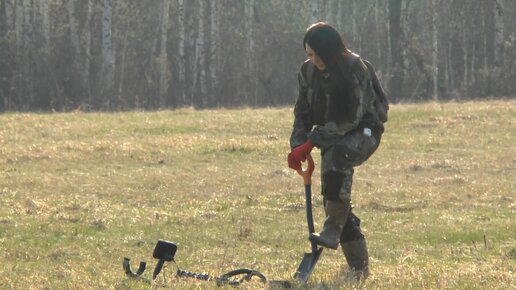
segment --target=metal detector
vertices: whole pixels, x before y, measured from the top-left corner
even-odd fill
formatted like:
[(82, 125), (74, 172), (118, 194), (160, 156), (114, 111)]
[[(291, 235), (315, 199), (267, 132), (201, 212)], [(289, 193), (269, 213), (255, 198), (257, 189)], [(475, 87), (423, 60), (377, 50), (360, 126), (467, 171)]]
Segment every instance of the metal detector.
[[(158, 260), (152, 276), (152, 280), (156, 279), (161, 271), (165, 262), (174, 262), (177, 267), (176, 277), (193, 278), (200, 280), (215, 280), (218, 286), (228, 285), (237, 286), (246, 281), (250, 281), (253, 277), (257, 277), (262, 283), (266, 283), (273, 287), (292, 288), (292, 284), (288, 281), (280, 280), (269, 280), (261, 273), (257, 271), (243, 268), (231, 271), (221, 276), (217, 277), (204, 273), (197, 273), (180, 270), (175, 262), (174, 257), (177, 250), (176, 244), (163, 240), (159, 240), (153, 252), (153, 257)], [(307, 168), (303, 170), (302, 168), (297, 171), (299, 175), (303, 177), (305, 187), (306, 211), (309, 234), (315, 232), (313, 222), (311, 196), (311, 177), (314, 171), (315, 167), (313, 159), (309, 153), (307, 156)], [(306, 283), (318, 260), (323, 250), (322, 246), (318, 248), (316, 242), (311, 242), (311, 253), (305, 253), (301, 262), (294, 276), (299, 282)], [(132, 272), (129, 258), (124, 258), (123, 267), (125, 272), (128, 277), (138, 279), (150, 283), (150, 280), (143, 277), (146, 266), (146, 262), (140, 262), (137, 272)]]
[[(215, 280), (217, 286), (221, 286), (228, 285), (237, 286), (246, 281), (250, 281), (256, 276), (261, 283), (277, 284), (273, 281), (268, 281), (264, 275), (258, 271), (244, 268), (231, 271), (220, 276), (214, 276), (204, 273), (197, 273), (181, 270), (174, 259), (175, 254), (177, 250), (177, 245), (171, 242), (162, 240), (158, 240), (153, 253), (153, 257), (158, 260), (157, 264), (153, 272), (152, 280), (156, 280), (162, 269), (165, 262), (173, 262), (177, 265), (176, 277), (191, 278), (208, 281)], [(148, 283), (152, 282), (143, 276), (146, 266), (146, 262), (140, 262), (140, 266), (136, 273), (131, 270), (130, 262), (130, 258), (124, 258), (123, 267), (125, 272), (128, 277), (141, 280)]]

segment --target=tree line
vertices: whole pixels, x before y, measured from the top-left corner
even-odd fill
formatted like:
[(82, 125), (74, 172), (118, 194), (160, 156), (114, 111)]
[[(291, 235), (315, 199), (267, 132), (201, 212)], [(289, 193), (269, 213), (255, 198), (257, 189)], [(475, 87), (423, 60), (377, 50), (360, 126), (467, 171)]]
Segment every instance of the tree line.
[(516, 84), (516, 51), (513, 47), (515, 43), (516, 1), (504, 0), (274, 0), (0, 0), (0, 111), (66, 110), (115, 110), (172, 108), (188, 106), (199, 108), (215, 107), (292, 105), (297, 93), (297, 71), (306, 57), (301, 44), (305, 29), (311, 23), (325, 20), (341, 32), (347, 46), (373, 63), (392, 101), (457, 100), (514, 95)]

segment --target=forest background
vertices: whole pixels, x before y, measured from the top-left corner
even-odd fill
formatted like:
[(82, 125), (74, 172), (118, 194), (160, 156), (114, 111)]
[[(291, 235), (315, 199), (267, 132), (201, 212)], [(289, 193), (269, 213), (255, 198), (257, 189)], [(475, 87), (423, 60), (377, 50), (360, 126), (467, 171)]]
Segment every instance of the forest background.
[(257, 107), (291, 105), (297, 94), (297, 71), (306, 57), (302, 44), (303, 34), (308, 24), (323, 20), (335, 26), (342, 34), (348, 47), (374, 64), (392, 101), (459, 100), (511, 96), (516, 88), (516, 51), (513, 47), (516, 40), (516, 1), (420, 0), (216, 0), (0, 0), (0, 111), (23, 111), (116, 110), (191, 107), (197, 108), (250, 106)]

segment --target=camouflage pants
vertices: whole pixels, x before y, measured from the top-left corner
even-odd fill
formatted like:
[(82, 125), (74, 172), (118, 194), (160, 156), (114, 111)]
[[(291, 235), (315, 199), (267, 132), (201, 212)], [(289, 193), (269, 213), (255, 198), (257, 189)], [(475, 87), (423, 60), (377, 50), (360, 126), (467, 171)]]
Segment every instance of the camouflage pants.
[[(361, 231), (360, 224), (360, 219), (352, 212), (351, 199), (351, 191), (353, 175), (354, 171), (353, 168), (349, 168), (339, 171), (323, 171), (326, 169), (321, 168), (321, 172), (326, 172), (321, 175), (321, 189), (324, 197), (323, 201), (325, 206), (327, 200), (335, 200), (339, 199), (343, 202), (348, 203), (351, 208), (340, 237), (340, 242), (344, 242), (356, 240), (364, 237)], [(322, 158), (321, 166), (324, 167), (324, 158)]]
[[(382, 133), (365, 134), (371, 131), (364, 133), (363, 129), (357, 129), (347, 134), (333, 146), (322, 153), (321, 160), (321, 188), (324, 201), (329, 200), (340, 200), (351, 204), (351, 191), (354, 171), (353, 167), (360, 165), (370, 157), (378, 147)], [(351, 241), (363, 238), (360, 227), (360, 219), (350, 211), (341, 236), (341, 242)]]
[(331, 200), (343, 199), (344, 200), (351, 200), (351, 190), (353, 174), (354, 172), (353, 167), (360, 165), (370, 157), (378, 147), (381, 136), (381, 134), (375, 133), (368, 129), (357, 129), (348, 133), (334, 145), (322, 152), (321, 163), (322, 193), (326, 199)]

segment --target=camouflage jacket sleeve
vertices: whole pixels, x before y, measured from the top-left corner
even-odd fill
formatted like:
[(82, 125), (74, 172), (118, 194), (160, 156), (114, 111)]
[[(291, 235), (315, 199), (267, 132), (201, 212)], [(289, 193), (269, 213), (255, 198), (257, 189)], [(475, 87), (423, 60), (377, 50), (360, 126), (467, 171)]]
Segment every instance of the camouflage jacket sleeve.
[(324, 151), (330, 147), (343, 137), (347, 133), (353, 129), (357, 128), (368, 106), (371, 99), (371, 95), (372, 91), (370, 74), (365, 65), (361, 60), (358, 60), (353, 63), (351, 74), (353, 87), (351, 98), (355, 100), (349, 104), (353, 107), (347, 109), (347, 112), (351, 114), (346, 117), (344, 121), (337, 122), (331, 121), (323, 125), (315, 127), (309, 134), (308, 136), (314, 144), (317, 147)]
[(306, 69), (306, 61), (298, 74), (299, 89), (299, 93), (294, 109), (294, 121), (293, 128), (290, 139), (290, 145), (292, 149), (302, 144), (307, 141), (309, 134), (313, 126), (310, 113), (310, 106), (308, 90), (308, 83), (304, 76), (302, 72)]

